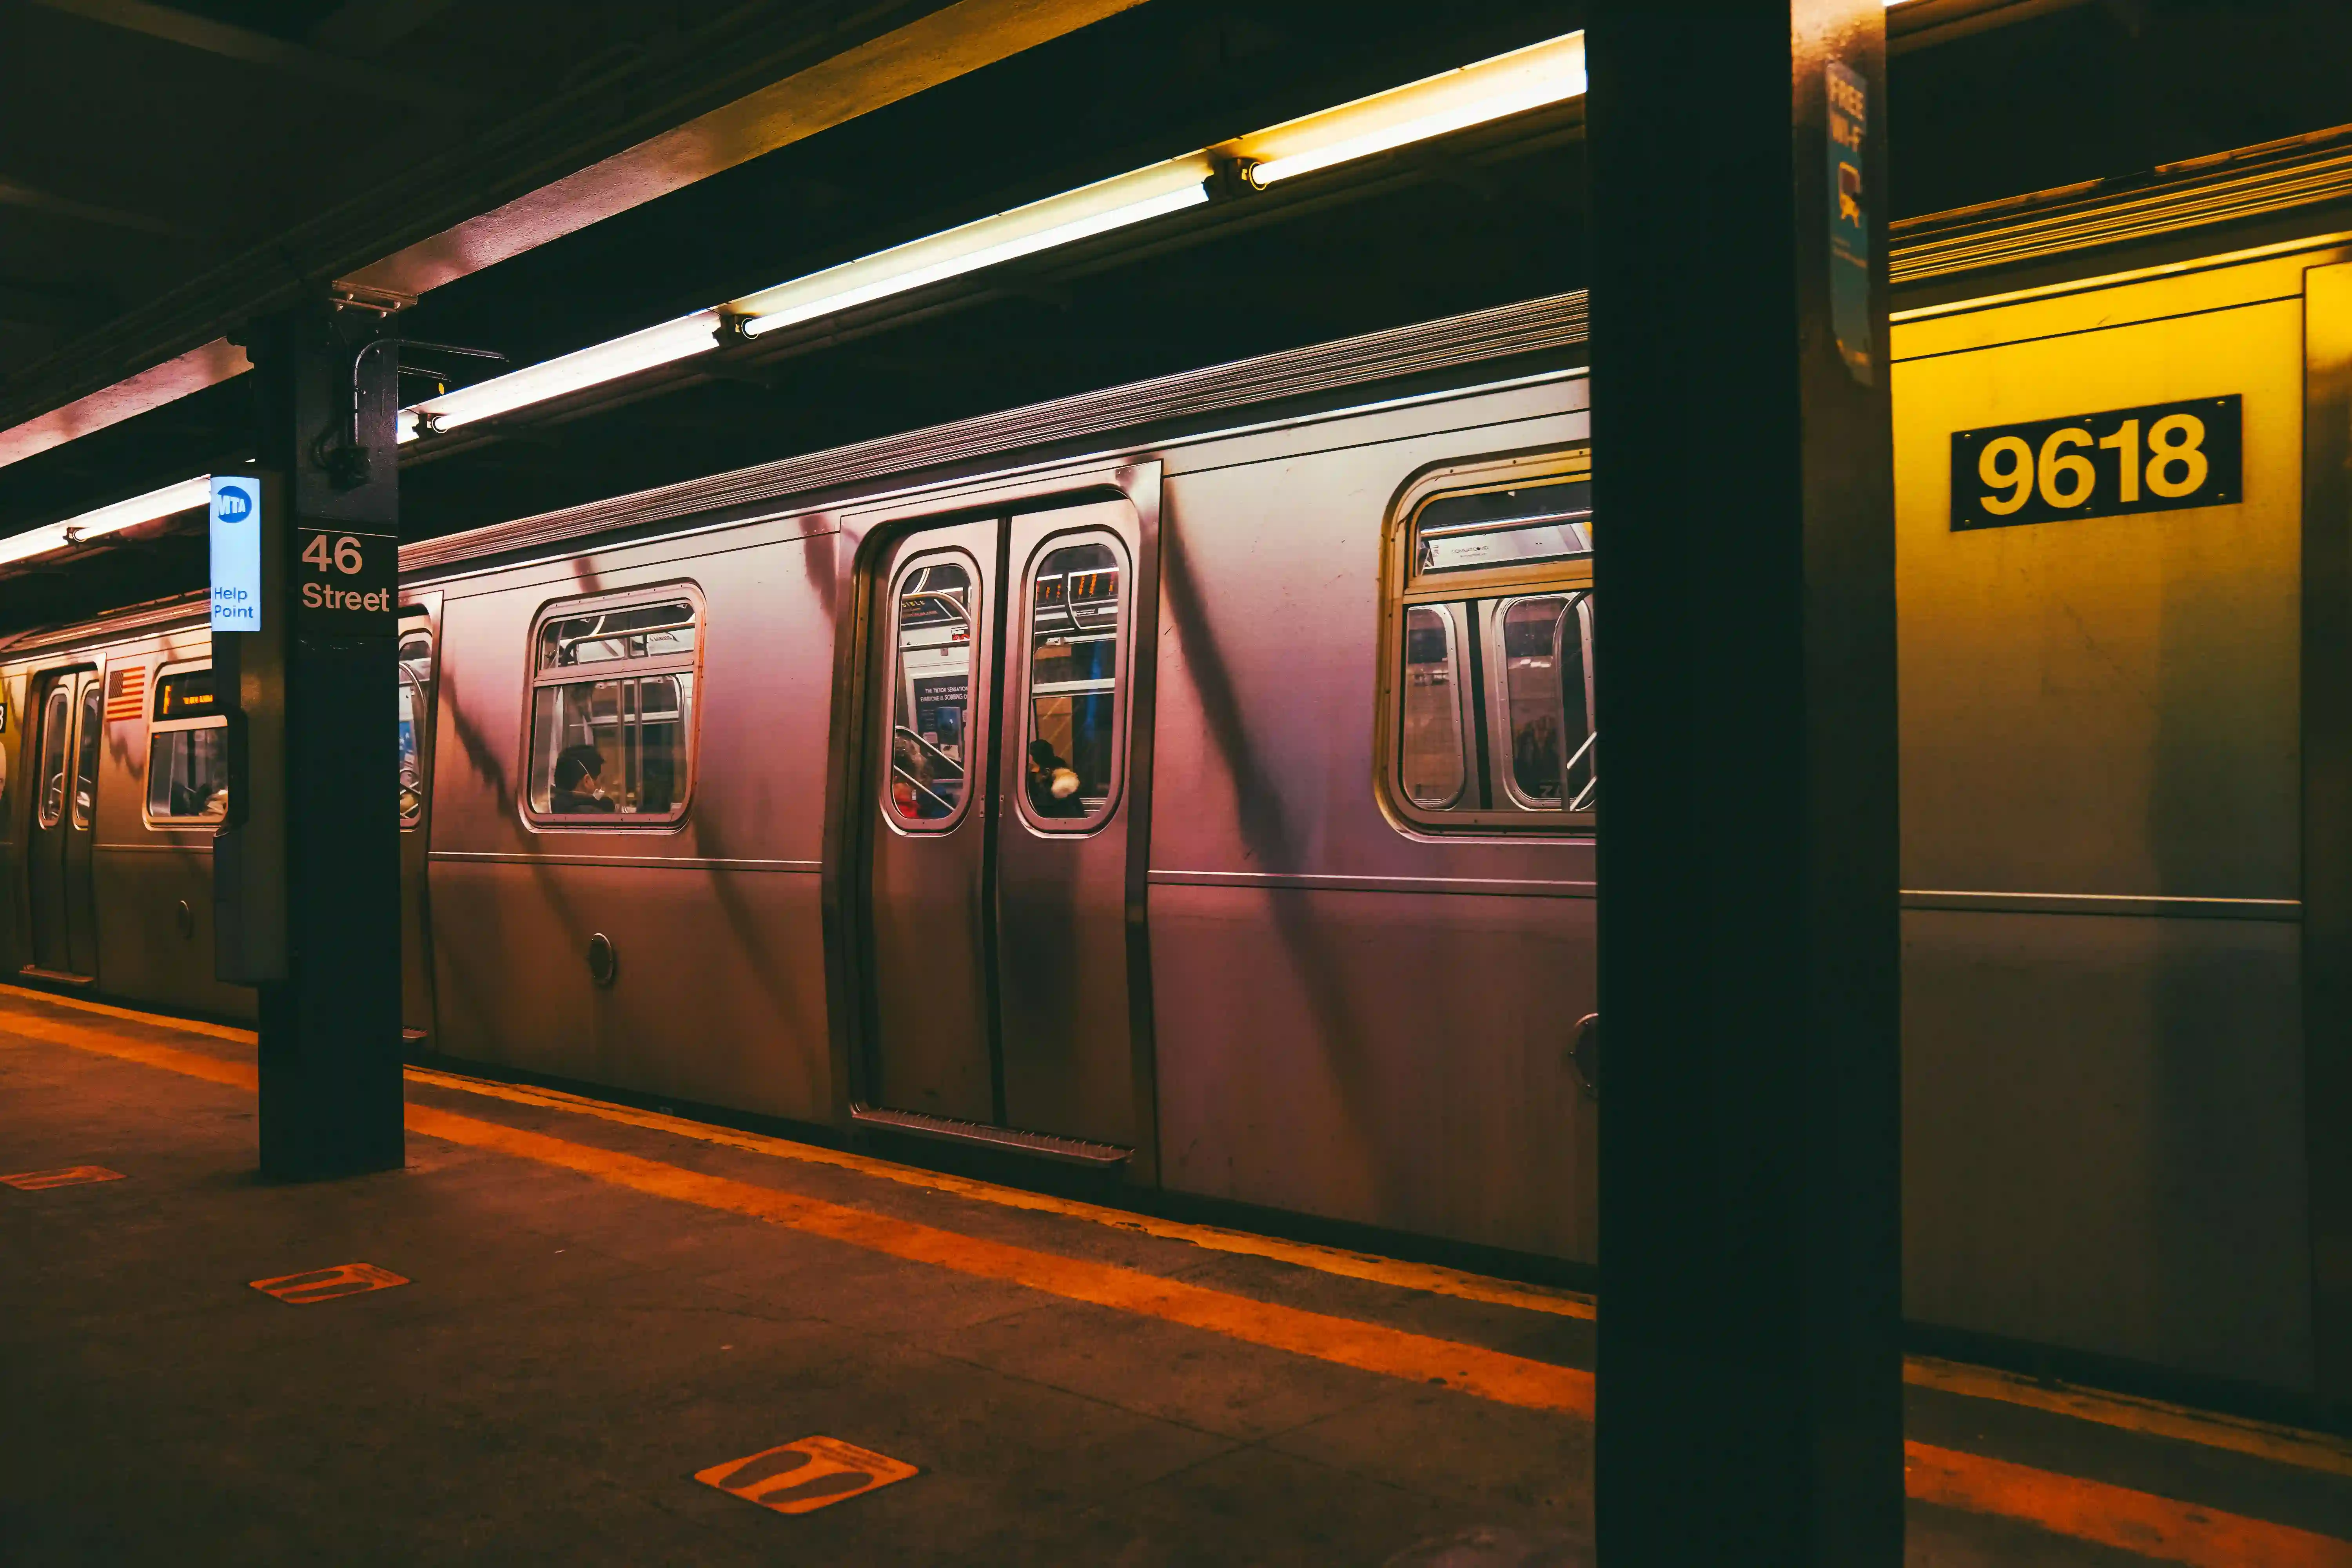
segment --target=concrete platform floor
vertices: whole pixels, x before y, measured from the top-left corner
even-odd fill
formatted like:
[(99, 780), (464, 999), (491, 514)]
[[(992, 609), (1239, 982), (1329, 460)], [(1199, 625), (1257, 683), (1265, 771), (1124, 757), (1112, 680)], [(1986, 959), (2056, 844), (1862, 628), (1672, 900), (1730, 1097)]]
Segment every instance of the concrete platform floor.
[[(1591, 1302), (1554, 1291), (1135, 1216), (548, 1092), (412, 1071), (405, 1172), (304, 1186), (257, 1179), (250, 1037), (0, 988), (0, 1177), (96, 1165), (121, 1178), (0, 1185), (0, 1563), (218, 1562), (969, 1564), (1563, 1564), (1585, 1562), (1591, 1519)], [(2352, 1564), (2352, 1445), (1935, 1363), (1910, 1370), (1910, 1563), (1921, 1565)], [(408, 1282), (289, 1304), (250, 1282), (366, 1263)], [(915, 1467), (911, 1478), (867, 1489), (888, 1467), (851, 1455), (730, 1464), (817, 1435)], [(783, 1512), (696, 1479), (703, 1473), (780, 1504), (835, 1501)]]

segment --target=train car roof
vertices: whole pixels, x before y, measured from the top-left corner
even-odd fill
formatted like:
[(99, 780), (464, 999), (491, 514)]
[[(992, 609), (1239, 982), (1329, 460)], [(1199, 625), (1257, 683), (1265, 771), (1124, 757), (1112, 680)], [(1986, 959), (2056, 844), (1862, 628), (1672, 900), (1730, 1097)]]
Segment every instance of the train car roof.
[(1423, 382), (1475, 365), (1502, 373), (1567, 363), (1587, 342), (1586, 294), (1580, 290), (1147, 380), (879, 438), (488, 526), (403, 547), (400, 565), (404, 578), (691, 517), (712, 517), (736, 508), (815, 505), (830, 494), (875, 480), (920, 478), (963, 462), (1017, 458), (1144, 429), (1173, 437), (1228, 427), (1241, 410), (1338, 403), (1371, 386)]

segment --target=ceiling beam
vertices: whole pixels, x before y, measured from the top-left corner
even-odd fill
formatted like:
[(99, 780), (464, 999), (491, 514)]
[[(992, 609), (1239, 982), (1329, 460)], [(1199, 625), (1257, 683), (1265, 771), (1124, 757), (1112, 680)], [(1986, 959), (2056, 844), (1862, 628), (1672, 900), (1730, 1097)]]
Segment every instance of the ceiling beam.
[(0, 282), (0, 325), (47, 331), (68, 327), (88, 313), (88, 301), (68, 290)]
[[(662, 58), (619, 68), (434, 157), (401, 166), (386, 182), (67, 343), (0, 389), (0, 467), (162, 405), (249, 368), (222, 333), (341, 279), (419, 294), (616, 214), (1135, 6), (1143, 0), (904, 0), (839, 8), (835, 26), (812, 37), (807, 22), (743, 6)], [(152, 366), (121, 380), (124, 365)]]
[(376, 55), (449, 8), (454, 0), (351, 0), (310, 30), (309, 41), (316, 47), (339, 56), (361, 59)]
[(1964, 37), (2092, 4), (2095, 0), (1913, 0), (1890, 11), (1886, 16), (1887, 51), (1895, 56), (1955, 40)]
[(15, 206), (92, 225), (182, 239), (201, 237), (195, 231), (177, 222), (148, 214), (61, 196), (0, 174), (0, 205)]
[(160, 407), (246, 372), (252, 367), (243, 349), (217, 339), (0, 432), (0, 466), (10, 464)]
[(299, 45), (269, 35), (142, 0), (32, 0), (52, 10), (274, 71), (314, 87), (339, 92), (353, 92), (415, 109), (446, 114), (461, 111), (464, 100), (433, 83)]

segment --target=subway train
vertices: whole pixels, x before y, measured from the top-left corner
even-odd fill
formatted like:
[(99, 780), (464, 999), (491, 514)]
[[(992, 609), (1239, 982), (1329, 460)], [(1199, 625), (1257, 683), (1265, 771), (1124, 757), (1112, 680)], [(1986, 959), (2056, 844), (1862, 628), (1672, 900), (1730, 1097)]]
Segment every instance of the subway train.
[[(403, 552), (399, 688), (406, 1035), (420, 1056), (879, 1138), (940, 1140), (1101, 1171), (1104, 1181), (1572, 1266), (1596, 1258), (1594, 1015), (1594, 529), (1643, 524), (1592, 512), (1583, 297), (1568, 294), (1073, 397), (409, 545)], [(2343, 465), (2352, 335), (2352, 161), (2329, 143), (2184, 165), (2126, 192), (2076, 191), (1902, 225), (1892, 264), (1901, 668), (1906, 1315), (1925, 1337), (2294, 1403), (2350, 1345), (2328, 1245), (2352, 1199), (2334, 1172), (2352, 910), (2352, 578)], [(250, 1016), (251, 994), (214, 979), (209, 848), (226, 792), (200, 595), (22, 635), (4, 647), (5, 963), (29, 984), (208, 1016)], [(1774, 781), (1757, 779), (1756, 831), (1776, 831)]]

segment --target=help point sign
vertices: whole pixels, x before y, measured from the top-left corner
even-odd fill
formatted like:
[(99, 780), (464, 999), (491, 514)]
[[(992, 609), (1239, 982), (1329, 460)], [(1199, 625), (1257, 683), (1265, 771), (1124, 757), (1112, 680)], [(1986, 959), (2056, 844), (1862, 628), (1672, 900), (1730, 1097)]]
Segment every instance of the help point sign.
[(252, 632), (260, 630), (262, 607), (261, 557), (261, 484), (257, 477), (216, 474), (210, 479), (209, 531), (210, 535), (211, 630)]

